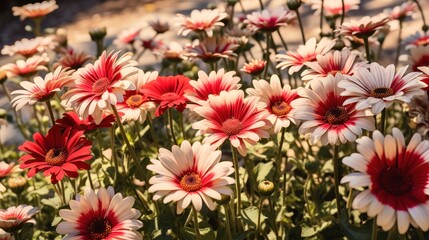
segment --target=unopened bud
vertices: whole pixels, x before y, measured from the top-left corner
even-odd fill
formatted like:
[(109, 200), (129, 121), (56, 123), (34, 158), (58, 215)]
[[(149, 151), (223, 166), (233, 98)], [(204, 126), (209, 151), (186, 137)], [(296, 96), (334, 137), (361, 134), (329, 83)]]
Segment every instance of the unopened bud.
[(9, 177), (8, 180), (8, 184), (11, 190), (16, 194), (21, 194), (25, 189), (27, 184), (27, 180), (25, 177), (21, 176), (16, 176), (18, 177)]
[(302, 2), (300, 1), (302, 0), (287, 0), (287, 5), (290, 10), (294, 10), (294, 11), (298, 9), (299, 9), (299, 6), (300, 8)]
[(265, 181), (260, 182), (258, 186), (259, 193), (263, 196), (265, 196), (267, 197), (272, 195), (274, 191), (274, 186), (273, 182), (272, 182), (268, 180), (263, 180)]
[(94, 41), (98, 41), (103, 40), (107, 33), (106, 31), (106, 27), (101, 27), (99, 28), (94, 28), (90, 30), (89, 31), (89, 35), (91, 36), (91, 40)]
[(221, 197), (221, 199), (220, 200), (216, 200), (216, 203), (220, 205), (224, 205), (229, 204), (229, 203), (231, 199), (230, 195), (226, 195), (222, 194)]

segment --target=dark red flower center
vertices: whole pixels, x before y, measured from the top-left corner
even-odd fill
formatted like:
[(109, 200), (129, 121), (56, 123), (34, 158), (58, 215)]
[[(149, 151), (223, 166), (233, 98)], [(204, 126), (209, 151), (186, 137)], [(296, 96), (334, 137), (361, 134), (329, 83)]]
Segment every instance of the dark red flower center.
[(324, 121), (332, 125), (339, 125), (345, 123), (349, 118), (349, 116), (346, 107), (341, 106), (337, 106), (331, 108), (326, 112), (324, 117)]
[(227, 120), (222, 123), (222, 131), (229, 136), (238, 134), (242, 129), (242, 123), (237, 119), (233, 118)]
[(65, 162), (68, 156), (68, 153), (66, 149), (62, 148), (53, 148), (48, 151), (45, 157), (45, 162), (50, 165), (52, 166), (61, 165)]
[(139, 94), (137, 94), (130, 96), (126, 101), (127, 105), (132, 108), (136, 108), (140, 106), (143, 102), (143, 96)]
[(280, 117), (283, 116), (287, 115), (290, 111), (292, 109), (290, 105), (287, 103), (283, 101), (281, 101), (274, 103), (271, 107), (271, 109), (273, 113)]
[(110, 82), (108, 78), (106, 77), (104, 77), (99, 79), (93, 84), (92, 89), (96, 96), (100, 96), (101, 95), (109, 88), (110, 84)]
[(33, 95), (37, 100), (41, 102), (51, 99), (55, 94), (55, 92), (47, 93), (46, 91), (42, 90), (39, 91)]
[(393, 195), (399, 196), (407, 193), (411, 191), (413, 186), (412, 181), (412, 179), (410, 175), (398, 168), (388, 168), (386, 169), (380, 173), (379, 179), (381, 188), (382, 188), (387, 192)]
[(182, 189), (188, 192), (196, 191), (202, 188), (202, 183), (201, 178), (197, 173), (191, 172), (186, 174), (181, 178), (180, 183), (180, 185)]
[(172, 92), (167, 92), (169, 93), (165, 93), (161, 95), (161, 100), (164, 101), (168, 101), (170, 102), (174, 101), (178, 99), (180, 99), (180, 95), (176, 93)]
[(393, 95), (394, 93), (392, 88), (378, 88), (371, 90), (370, 95), (371, 97), (378, 98), (383, 98), (388, 97)]
[(112, 230), (112, 227), (110, 223), (107, 219), (98, 217), (100, 218), (96, 218), (91, 221), (88, 227), (88, 231), (91, 239), (94, 240), (102, 240), (107, 238), (110, 234)]

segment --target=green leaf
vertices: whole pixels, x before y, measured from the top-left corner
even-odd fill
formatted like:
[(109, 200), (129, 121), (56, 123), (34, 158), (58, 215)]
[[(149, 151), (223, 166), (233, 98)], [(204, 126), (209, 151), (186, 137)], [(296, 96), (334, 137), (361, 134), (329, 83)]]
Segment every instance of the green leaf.
[[(242, 211), (243, 220), (248, 224), (254, 227), (257, 227), (259, 210), (256, 206), (251, 206), (243, 210)], [(267, 217), (262, 214), (261, 213), (260, 223), (264, 222)]]
[(262, 162), (255, 166), (254, 171), (254, 173), (256, 176), (257, 183), (258, 182), (268, 179), (268, 177), (273, 168), (273, 163), (271, 160), (270, 162), (264, 163), (262, 163)]

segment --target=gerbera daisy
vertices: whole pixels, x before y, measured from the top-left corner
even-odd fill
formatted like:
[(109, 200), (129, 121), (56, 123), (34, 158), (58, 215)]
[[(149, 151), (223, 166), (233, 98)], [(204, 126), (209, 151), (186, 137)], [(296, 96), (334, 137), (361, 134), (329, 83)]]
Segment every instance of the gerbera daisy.
[(422, 90), (428, 91), (429, 89), (429, 65), (427, 66), (418, 67), (418, 70), (423, 73), (422, 77), (424, 78), (420, 80), (425, 83), (427, 86)]
[(251, 59), (253, 60), (248, 63), (244, 63), (243, 67), (240, 70), (247, 73), (252, 75), (253, 76), (259, 76), (264, 70), (267, 63), (267, 62), (261, 59)]
[(119, 52), (112, 52), (108, 54), (104, 51), (97, 61), (93, 64), (88, 64), (83, 68), (77, 70), (74, 74), (76, 78), (75, 85), (67, 92), (62, 96), (66, 101), (66, 105), (72, 106), (81, 117), (85, 118), (90, 115), (93, 117), (96, 124), (100, 123), (103, 115), (103, 111), (118, 102), (122, 102), (126, 90), (136, 89), (132, 82), (126, 79), (137, 72), (137, 69), (133, 66), (137, 64), (135, 61), (131, 60), (133, 54), (127, 53), (118, 57)]
[(390, 9), (384, 12), (393, 20), (397, 20), (401, 21), (405, 19), (407, 16), (411, 16), (413, 12), (417, 7), (417, 5), (416, 3), (411, 1), (406, 1), (408, 2), (405, 2), (399, 6), (396, 6), (392, 9)]
[(382, 28), (386, 25), (389, 20), (388, 16), (382, 15), (378, 15), (374, 17), (365, 16), (358, 20), (352, 20), (343, 23), (338, 31), (342, 34), (347, 35), (353, 35), (360, 38), (367, 38), (371, 36), (378, 30)]
[(1, 67), (0, 70), (3, 70), (7, 72), (8, 77), (13, 77), (18, 76), (26, 78), (30, 77), (36, 74), (38, 71), (43, 70), (48, 70), (46, 66), (48, 64), (49, 60), (46, 53), (45, 53), (41, 55), (35, 55), (25, 60), (20, 60), (22, 59), (17, 60), (16, 63), (9, 63)]
[(395, 101), (405, 102), (406, 103), (410, 102), (411, 98), (417, 95), (421, 95), (425, 92), (422, 89), (427, 86), (421, 81), (420, 73), (414, 72), (404, 75), (408, 67), (409, 66), (401, 67), (395, 74), (395, 66), (392, 64), (385, 68), (377, 63), (371, 63), (369, 70), (365, 68), (360, 68), (356, 69), (353, 76), (349, 76), (349, 77), (337, 85), (345, 90), (340, 94), (349, 98), (344, 101), (344, 105), (352, 104), (356, 104), (356, 109), (365, 109), (371, 107), (373, 114), (377, 114), (389, 106)]
[(311, 82), (311, 89), (307, 88), (300, 89), (298, 93), (301, 97), (291, 103), (291, 108), (299, 109), (293, 117), (303, 121), (299, 129), (299, 134), (310, 134), (310, 142), (314, 144), (320, 141), (323, 146), (328, 144), (335, 145), (340, 143), (351, 142), (355, 141), (356, 137), (362, 135), (362, 128), (371, 131), (375, 129), (375, 125), (373, 116), (369, 111), (361, 110), (356, 110), (355, 104), (343, 106), (347, 98), (340, 95), (341, 89), (337, 86), (339, 81), (345, 78), (341, 73), (335, 76), (329, 75), (324, 79), (315, 80)]
[(156, 110), (156, 116), (160, 116), (169, 108), (174, 108), (182, 113), (185, 108), (188, 100), (183, 94), (187, 91), (193, 91), (192, 87), (189, 83), (190, 79), (184, 76), (180, 75), (174, 76), (160, 76), (156, 78), (156, 80), (146, 83), (140, 91), (151, 101), (152, 101), (159, 105)]
[(374, 132), (372, 138), (366, 137), (357, 140), (357, 148), (358, 152), (344, 158), (343, 163), (357, 171), (346, 176), (341, 180), (341, 184), (349, 182), (351, 188), (369, 187), (354, 198), (352, 206), (362, 212), (367, 212), (369, 217), (373, 217), (377, 216), (377, 225), (381, 226), (383, 230), (388, 231), (396, 224), (400, 234), (404, 234), (408, 230), (410, 223), (415, 227), (421, 228), (423, 231), (427, 231), (429, 227), (429, 198), (428, 194), (429, 162), (429, 141), (422, 141), (420, 134), (414, 134), (407, 147), (402, 133), (399, 129), (394, 128), (391, 135), (384, 136), (378, 131)]
[(191, 13), (190, 17), (185, 16), (181, 14), (177, 14), (176, 22), (176, 26), (180, 27), (178, 34), (179, 35), (185, 36), (192, 32), (200, 33), (205, 32), (209, 38), (213, 36), (213, 31), (216, 26), (224, 26), (224, 23), (220, 21), (228, 17), (227, 13), (222, 10), (218, 9), (214, 9), (212, 10), (208, 9), (198, 10), (194, 9)]
[(70, 128), (63, 129), (55, 124), (48, 132), (46, 136), (43, 136), (38, 132), (33, 135), (34, 142), (26, 141), (25, 143), (18, 147), (18, 149), (27, 153), (19, 159), (21, 169), (29, 169), (27, 175), (29, 178), (33, 177), (36, 173), (43, 171), (45, 176), (51, 175), (51, 182), (55, 184), (63, 179), (64, 175), (73, 178), (78, 177), (78, 169), (89, 169), (90, 165), (85, 162), (92, 158), (91, 151), (92, 143), (83, 136), (83, 132)]
[(5, 55), (14, 56), (18, 54), (23, 56), (26, 58), (30, 57), (37, 53), (42, 53), (46, 50), (48, 49), (52, 49), (55, 47), (55, 43), (53, 41), (51, 37), (35, 37), (37, 38), (30, 39), (24, 38), (20, 40), (15, 42), (14, 45), (5, 45), (1, 51), (2, 54)]
[(194, 111), (204, 118), (204, 119), (191, 125), (193, 128), (198, 130), (197, 134), (207, 134), (202, 143), (209, 143), (215, 148), (219, 147), (225, 140), (229, 139), (232, 146), (236, 148), (241, 155), (245, 156), (247, 152), (246, 143), (254, 145), (262, 138), (269, 138), (268, 129), (271, 127), (269, 121), (267, 121), (268, 113), (262, 109), (266, 106), (255, 97), (250, 97), (244, 98), (244, 92), (241, 90), (233, 90), (229, 92), (223, 91), (218, 96), (210, 95), (208, 101), (205, 102), (203, 106), (194, 108)]
[(413, 71), (418, 71), (419, 66), (420, 67), (429, 66), (429, 46), (418, 46), (410, 49), (409, 64), (410, 62)]
[(162, 50), (165, 46), (165, 45), (164, 41), (160, 39), (156, 39), (153, 37), (148, 37), (150, 38), (139, 39), (139, 43), (137, 43), (137, 45), (144, 49), (147, 49), (151, 51), (158, 51)]
[(167, 32), (170, 28), (170, 26), (168, 22), (161, 21), (160, 18), (157, 18), (153, 20), (148, 22), (148, 24), (157, 34), (161, 34)]
[(143, 87), (146, 84), (157, 79), (158, 75), (157, 71), (144, 73), (143, 71), (139, 69), (138, 73), (130, 77), (129, 80), (132, 81), (136, 88), (135, 90), (127, 90), (124, 95), (124, 101), (117, 104), (117, 109), (121, 116), (121, 120), (126, 121), (133, 121), (140, 120), (141, 122), (145, 121), (147, 114), (150, 113), (151, 118), (155, 117), (155, 111), (156, 107), (154, 102), (148, 100), (147, 96), (146, 96), (140, 91)]
[(125, 30), (118, 34), (117, 38), (113, 41), (113, 43), (117, 48), (121, 48), (128, 47), (134, 43), (135, 39), (139, 36), (141, 29), (140, 27), (133, 27), (135, 28), (130, 28)]
[(335, 76), (338, 73), (349, 76), (354, 74), (355, 69), (360, 68), (367, 67), (367, 61), (359, 62), (356, 61), (357, 55), (351, 53), (348, 48), (344, 48), (340, 51), (329, 52), (324, 55), (317, 55), (315, 62), (306, 62), (304, 63), (309, 69), (304, 70), (301, 75), (304, 82), (319, 78), (319, 77), (324, 78), (330, 74)]
[(74, 79), (71, 75), (75, 70), (65, 69), (59, 66), (55, 71), (47, 74), (44, 79), (38, 75), (34, 79), (34, 83), (29, 81), (24, 81), (20, 82), (21, 87), (25, 89), (17, 90), (13, 91), (10, 95), (15, 95), (11, 102), (12, 106), (16, 108), (17, 111), (23, 107), (27, 105), (32, 105), (38, 102), (42, 102), (50, 100), (55, 94), (57, 92), (61, 91), (63, 87), (71, 87), (74, 83)]
[(172, 41), (163, 48), (158, 49), (154, 51), (154, 54), (160, 56), (165, 60), (169, 62), (177, 63), (182, 61), (185, 57), (184, 56), (185, 51), (183, 47), (180, 43)]
[(256, 30), (260, 30), (264, 32), (272, 32), (278, 30), (281, 26), (285, 26), (289, 24), (296, 19), (296, 15), (294, 12), (287, 10), (283, 8), (277, 8), (273, 10), (264, 9), (261, 12), (257, 11), (247, 15), (247, 19), (243, 22), (247, 23), (250, 28)]
[(288, 73), (292, 74), (296, 72), (299, 72), (306, 62), (311, 62), (316, 61), (316, 56), (320, 54), (323, 56), (333, 48), (336, 42), (327, 38), (322, 38), (318, 44), (317, 39), (313, 37), (308, 40), (304, 45), (300, 45), (296, 51), (289, 51), (285, 54), (276, 54), (276, 60), (280, 63), (275, 67), (283, 69), (289, 67)]
[(405, 49), (408, 49), (419, 46), (424, 46), (429, 45), (429, 32), (416, 32), (416, 33), (404, 39), (403, 41), (405, 45)]
[(197, 211), (201, 210), (203, 203), (211, 210), (215, 210), (215, 204), (212, 199), (221, 200), (221, 194), (231, 196), (234, 192), (227, 186), (235, 183), (234, 179), (228, 176), (234, 172), (233, 164), (229, 161), (220, 162), (222, 154), (221, 150), (215, 150), (208, 144), (203, 144), (196, 142), (192, 145), (185, 139), (180, 146), (174, 145), (172, 151), (162, 148), (159, 151), (158, 159), (151, 159), (151, 164), (146, 168), (158, 174), (149, 179), (150, 187), (148, 192), (155, 192), (153, 199), (157, 200), (165, 196), (163, 202), (167, 203), (172, 201), (177, 202), (176, 207), (177, 214), (181, 214), (189, 205), (191, 202)]
[(17, 167), (14, 162), (8, 163), (4, 162), (6, 161), (1, 161), (0, 164), (0, 179), (1, 179), (12, 174), (17, 171)]
[[(341, 16), (343, 13), (342, 8), (343, 10), (342, 1), (334, 0), (324, 0), (323, 3), (323, 13), (325, 17), (329, 18), (333, 18)], [(359, 9), (360, 0), (344, 0), (344, 7), (346, 15), (350, 10), (355, 10)], [(320, 14), (321, 10), (322, 2), (321, 0), (313, 0), (309, 3), (311, 4), (311, 8), (315, 10)]]
[(0, 209), (0, 228), (7, 232), (13, 232), (17, 231), (26, 223), (35, 223), (35, 219), (32, 219), (33, 216), (41, 211), (32, 206), (24, 205), (20, 205), (18, 206), (13, 206), (6, 209)]
[(66, 234), (63, 240), (80, 239), (120, 239), (139, 240), (144, 238), (137, 230), (143, 226), (139, 218), (141, 214), (139, 210), (133, 208), (134, 202), (134, 198), (130, 196), (124, 198), (121, 193), (115, 193), (113, 187), (108, 187), (107, 189), (103, 188), (98, 189), (97, 193), (90, 188), (85, 188), (83, 195), (76, 198), (76, 200), (70, 200), (69, 204), (72, 209), (63, 209), (59, 210), (59, 214), (63, 221), (59, 223), (56, 230), (60, 234)]
[(62, 118), (56, 120), (56, 125), (64, 129), (67, 128), (73, 128), (80, 131), (84, 131), (84, 133), (87, 133), (99, 128), (109, 128), (113, 125), (111, 124), (116, 122), (115, 117), (114, 115), (110, 115), (104, 116), (99, 124), (95, 123), (93, 118), (90, 116), (87, 118), (83, 119), (78, 116), (75, 112), (72, 111), (64, 113)]
[(210, 95), (219, 95), (221, 91), (229, 91), (239, 89), (241, 86), (239, 77), (235, 76), (235, 71), (230, 71), (225, 73), (225, 71), (222, 67), (219, 71), (211, 71), (208, 76), (204, 71), (198, 71), (198, 81), (192, 80), (191, 79), (190, 84), (195, 90), (184, 95), (188, 99), (195, 104), (188, 104), (188, 107), (192, 110), (196, 107), (202, 105), (206, 101), (207, 101)]
[(210, 37), (203, 40), (204, 41), (195, 40), (191, 46), (187, 46), (188, 52), (184, 55), (193, 58), (198, 58), (202, 60), (207, 63), (216, 62), (222, 58), (230, 59), (230, 58), (238, 56), (234, 52), (238, 47), (238, 45), (233, 43), (229, 42), (227, 38), (223, 37)]
[(53, 66), (54, 69), (60, 66), (64, 68), (70, 68), (76, 70), (80, 68), (85, 65), (85, 63), (92, 59), (91, 55), (90, 55), (85, 52), (81, 51), (77, 51), (71, 48), (68, 48), (61, 52), (61, 56), (60, 58)]
[(274, 129), (274, 133), (278, 133), (282, 128), (287, 128), (290, 124), (290, 122), (297, 124), (293, 116), (295, 111), (291, 106), (292, 101), (298, 98), (297, 90), (293, 89), (293, 91), (290, 86), (286, 84), (282, 89), (280, 80), (277, 75), (272, 75), (269, 83), (265, 80), (253, 80), (253, 84), (254, 88), (249, 88), (245, 91), (251, 96), (259, 97), (259, 100), (267, 105), (263, 110), (269, 113), (267, 118), (272, 124)]
[(49, 0), (51, 1), (46, 1), (27, 4), (20, 7), (14, 6), (16, 7), (12, 7), (13, 15), (16, 16), (20, 16), (21, 21), (27, 18), (40, 18), (45, 16), (58, 8), (58, 5), (57, 5), (55, 0)]

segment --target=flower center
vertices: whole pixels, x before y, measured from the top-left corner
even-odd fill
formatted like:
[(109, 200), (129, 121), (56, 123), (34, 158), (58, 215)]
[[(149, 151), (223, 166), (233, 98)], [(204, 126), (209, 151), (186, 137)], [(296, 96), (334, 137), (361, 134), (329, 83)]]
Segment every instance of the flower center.
[(161, 95), (161, 99), (164, 101), (174, 101), (180, 98), (180, 95), (176, 93), (172, 92), (167, 92), (169, 93), (165, 93)]
[(396, 168), (388, 168), (382, 172), (381, 173), (379, 179), (381, 187), (387, 192), (393, 195), (401, 195), (409, 193), (412, 189), (412, 186), (413, 188), (411, 176), (405, 173), (400, 169)]
[(136, 94), (131, 96), (126, 100), (126, 102), (129, 107), (136, 108), (140, 106), (143, 102), (143, 99), (142, 95)]
[(330, 74), (334, 76), (336, 76), (337, 73), (342, 73), (342, 70), (331, 70), (331, 71), (327, 73), (327, 75)]
[(41, 102), (46, 101), (52, 98), (55, 94), (55, 92), (48, 93), (43, 90), (42, 90), (38, 91), (38, 92), (34, 94), (34, 98), (35, 98), (39, 101)]
[(95, 219), (91, 221), (88, 227), (88, 231), (91, 239), (94, 240), (102, 240), (108, 238), (112, 230), (112, 227), (110, 223), (107, 219), (102, 218), (98, 217), (100, 218), (95, 218)]
[(93, 84), (92, 89), (96, 96), (100, 96), (101, 95), (108, 89), (110, 85), (110, 81), (105, 77), (99, 79)]
[(63, 148), (53, 148), (48, 151), (45, 157), (45, 162), (52, 166), (61, 165), (65, 162), (68, 156), (68, 152)]
[(285, 102), (284, 101), (274, 103), (271, 107), (273, 113), (280, 117), (280, 116), (284, 116), (288, 114), (290, 112), (291, 108), (291, 106)]
[(229, 136), (238, 134), (242, 129), (242, 123), (237, 119), (233, 118), (227, 120), (222, 123), (222, 131), (225, 133)]
[(388, 97), (393, 95), (393, 93), (394, 93), (392, 88), (378, 88), (371, 90), (370, 96), (376, 98), (383, 98)]
[(324, 119), (324, 121), (332, 125), (337, 125), (342, 124), (347, 121), (349, 117), (346, 107), (340, 106), (336, 106), (338, 107), (333, 107), (328, 110), (325, 114)]
[(197, 174), (193, 172), (191, 172), (186, 174), (181, 178), (180, 183), (180, 187), (181, 185), (182, 189), (188, 192), (196, 191), (200, 189), (201, 189), (202, 185), (200, 176)]

